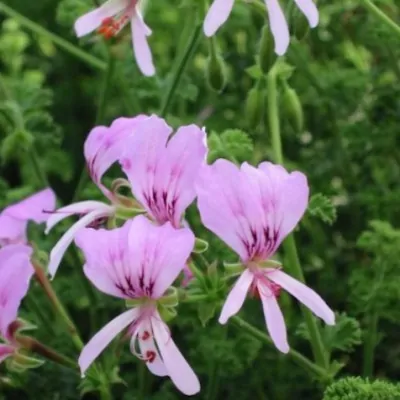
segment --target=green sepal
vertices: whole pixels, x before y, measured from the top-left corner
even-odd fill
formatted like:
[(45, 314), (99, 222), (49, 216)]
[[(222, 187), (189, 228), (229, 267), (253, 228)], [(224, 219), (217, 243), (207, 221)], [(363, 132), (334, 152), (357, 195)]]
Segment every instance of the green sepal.
[(209, 246), (208, 242), (202, 239), (196, 237), (195, 239), (195, 243), (193, 251), (194, 253), (199, 254), (203, 253), (207, 250)]

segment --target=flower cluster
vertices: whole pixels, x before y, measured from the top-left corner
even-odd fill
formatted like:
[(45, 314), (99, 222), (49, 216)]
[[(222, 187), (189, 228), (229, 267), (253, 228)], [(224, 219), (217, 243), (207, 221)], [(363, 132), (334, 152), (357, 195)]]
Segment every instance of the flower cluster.
[[(186, 268), (195, 244), (195, 237), (184, 215), (186, 208), (197, 198), (202, 224), (218, 236), (239, 255), (241, 276), (233, 287), (222, 309), (219, 321), (224, 323), (241, 308), (248, 292), (257, 293), (261, 298), (267, 329), (277, 348), (284, 353), (289, 351), (284, 320), (277, 301), (281, 288), (285, 289), (328, 324), (334, 324), (334, 314), (320, 297), (312, 290), (283, 272), (280, 264), (271, 259), (282, 241), (296, 226), (304, 213), (308, 203), (308, 187), (306, 177), (300, 172), (288, 173), (283, 167), (264, 162), (256, 168), (244, 163), (240, 168), (228, 161), (221, 159), (208, 166), (206, 161), (207, 147), (205, 131), (194, 125), (180, 127), (175, 133), (160, 117), (140, 115), (134, 118), (119, 118), (108, 127), (96, 127), (90, 133), (85, 144), (85, 156), (90, 176), (108, 200), (108, 204), (90, 200), (73, 204), (55, 211), (46, 222), (49, 229), (70, 214), (85, 214), (64, 235), (51, 252), (49, 272), (54, 276), (66, 247), (74, 240), (85, 256), (84, 273), (97, 289), (109, 295), (124, 299), (128, 310), (115, 318), (96, 334), (84, 348), (79, 358), (82, 375), (114, 337), (126, 329), (131, 339), (130, 348), (132, 353), (145, 362), (150, 371), (157, 376), (169, 376), (180, 391), (189, 396), (201, 390), (199, 380), (172, 340), (166, 320), (178, 304), (177, 290), (173, 285)], [(107, 169), (117, 161), (126, 177), (117, 179), (109, 190), (101, 181)], [(118, 190), (121, 185), (129, 187), (133, 197), (119, 194)]]
[[(151, 76), (156, 73), (147, 39), (152, 33), (151, 29), (145, 24), (140, 8), (140, 0), (107, 0), (101, 6), (78, 18), (75, 24), (75, 32), (79, 38), (96, 30), (101, 35), (108, 39), (116, 35), (130, 22), (131, 26), (133, 48), (137, 64), (144, 75)], [(283, 55), (289, 46), (290, 34), (286, 19), (278, 0), (265, 0), (265, 4), (268, 14), (269, 25), (275, 41), (275, 52), (279, 55)], [(234, 6), (234, 0), (214, 0), (204, 20), (204, 32), (206, 36), (213, 36), (216, 32), (227, 20)], [(313, 0), (294, 0), (297, 6), (306, 17), (311, 27), (317, 26), (319, 17), (317, 8)]]

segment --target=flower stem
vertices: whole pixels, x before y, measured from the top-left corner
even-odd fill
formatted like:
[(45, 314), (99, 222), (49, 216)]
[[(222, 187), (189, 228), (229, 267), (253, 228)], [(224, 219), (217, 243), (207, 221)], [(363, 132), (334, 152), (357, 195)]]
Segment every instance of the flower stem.
[(83, 343), (80, 337), (77, 329), (75, 325), (69, 316), (66, 310), (52, 287), (48, 278), (41, 265), (38, 264), (36, 260), (32, 262), (36, 274), (36, 278), (41, 286), (45, 293), (48, 297), (56, 312), (64, 322), (75, 346), (79, 351), (83, 348)]
[[(114, 59), (111, 55), (108, 48), (108, 58), (107, 67), (105, 71), (103, 83), (99, 97), (98, 107), (95, 119), (95, 126), (103, 122), (106, 106), (106, 102), (109, 95), (114, 68)], [(73, 196), (71, 203), (76, 202), (80, 194), (83, 190), (88, 180), (88, 175), (86, 167), (84, 165), (81, 172), (80, 177)]]
[(400, 25), (395, 22), (390, 18), (383, 12), (370, 0), (364, 0), (362, 1), (367, 9), (379, 19), (384, 24), (400, 37)]
[(372, 377), (374, 368), (374, 357), (375, 349), (377, 341), (377, 332), (378, 322), (379, 318), (377, 312), (373, 312), (369, 318), (368, 325), (366, 333), (366, 338), (364, 346), (363, 371), (363, 377)]
[(32, 21), (16, 11), (12, 8), (6, 5), (2, 2), (0, 2), (0, 11), (9, 17), (13, 18), (22, 26), (26, 28), (39, 35), (45, 36), (55, 44), (77, 58), (84, 62), (88, 65), (96, 69), (102, 70), (106, 70), (106, 63), (87, 53), (71, 43), (57, 35), (47, 30), (40, 25)]
[[(317, 365), (311, 361), (295, 350), (291, 349), (288, 354), (296, 363), (314, 376), (321, 378), (326, 381), (331, 380), (331, 378), (325, 369)], [(245, 321), (237, 316), (233, 316), (230, 320), (237, 326), (241, 329), (245, 331), (255, 338), (274, 347), (272, 340), (263, 332)]]
[[(268, 120), (274, 157), (276, 163), (283, 165), (283, 155), (280, 130), (280, 124), (277, 93), (277, 81), (276, 70), (275, 68), (270, 71), (267, 79), (268, 85)], [(328, 368), (328, 361), (322, 339), (321, 334), (316, 322), (315, 318), (308, 309), (302, 306), (302, 309), (310, 339), (312, 349), (314, 357), (318, 365), (325, 368)], [(297, 251), (294, 235), (290, 234), (285, 240), (283, 245), (285, 253), (288, 258), (288, 268), (293, 276), (301, 282), (305, 282)]]
[(24, 348), (45, 358), (56, 363), (72, 369), (77, 370), (77, 363), (73, 360), (47, 346), (46, 346), (34, 338), (28, 336), (18, 335), (16, 339), (19, 345), (20, 345)]
[(162, 100), (160, 110), (160, 116), (164, 117), (168, 111), (171, 105), (172, 100), (181, 79), (183, 75), (184, 71), (192, 57), (196, 49), (202, 35), (202, 25), (199, 21), (193, 22), (193, 29), (185, 49), (182, 53), (178, 52), (178, 55), (175, 62), (175, 68), (172, 75), (171, 79), (170, 84)]

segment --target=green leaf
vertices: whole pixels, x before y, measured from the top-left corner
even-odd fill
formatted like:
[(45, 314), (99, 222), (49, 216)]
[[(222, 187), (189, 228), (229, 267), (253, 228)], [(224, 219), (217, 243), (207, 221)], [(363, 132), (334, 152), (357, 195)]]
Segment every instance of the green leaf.
[(308, 207), (307, 212), (311, 215), (319, 218), (324, 222), (330, 225), (335, 221), (337, 216), (336, 209), (331, 200), (327, 197), (321, 193), (317, 193), (311, 197)]
[(199, 305), (198, 311), (198, 315), (202, 325), (205, 326), (210, 319), (212, 319), (215, 314), (216, 310), (216, 305), (214, 302), (210, 303), (206, 303), (204, 302)]

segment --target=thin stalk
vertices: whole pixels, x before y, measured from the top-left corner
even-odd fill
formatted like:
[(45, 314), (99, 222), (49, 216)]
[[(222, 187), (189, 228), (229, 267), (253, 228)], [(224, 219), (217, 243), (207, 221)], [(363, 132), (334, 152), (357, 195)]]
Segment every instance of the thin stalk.
[(202, 35), (202, 24), (198, 22), (193, 24), (193, 29), (189, 40), (185, 49), (181, 54), (179, 53), (175, 63), (175, 67), (170, 84), (162, 100), (159, 114), (164, 117), (168, 111), (171, 105), (173, 97), (179, 84), (184, 72), (196, 49)]
[(389, 17), (375, 5), (372, 1), (368, 0), (362, 0), (362, 2), (367, 9), (374, 15), (385, 25), (389, 28), (396, 34), (400, 37), (400, 25), (398, 24)]
[(34, 260), (32, 263), (34, 267), (37, 279), (42, 288), (49, 299), (57, 314), (63, 321), (68, 330), (68, 332), (71, 336), (73, 342), (76, 348), (80, 351), (83, 347), (83, 343), (80, 337), (77, 329), (75, 325), (69, 316), (66, 310), (51, 285), (49, 280), (42, 267)]
[(363, 370), (363, 377), (372, 377), (374, 370), (374, 359), (375, 349), (377, 341), (377, 331), (379, 318), (378, 313), (374, 312), (370, 315), (369, 319), (366, 334), (366, 339), (364, 345)]
[(44, 186), (48, 186), (49, 184), (46, 174), (43, 169), (40, 163), (38, 154), (36, 150), (33, 145), (29, 152), (29, 157), (34, 171), (37, 177), (39, 182)]
[(106, 63), (87, 53), (71, 43), (59, 36), (47, 30), (40, 25), (32, 21), (16, 11), (2, 2), (0, 2), (0, 12), (16, 20), (22, 27), (26, 28), (39, 35), (47, 37), (50, 40), (56, 45), (63, 49), (72, 55), (84, 62), (88, 65), (96, 69), (101, 70), (106, 70)]
[[(110, 53), (108, 48), (108, 58), (107, 67), (104, 76), (103, 83), (99, 97), (98, 107), (95, 119), (95, 126), (103, 122), (106, 106), (107, 100), (111, 88), (111, 84), (114, 68), (114, 59)], [(84, 165), (81, 172), (79, 180), (77, 185), (71, 203), (76, 202), (88, 181), (88, 175), (86, 167)]]
[(33, 353), (35, 353), (51, 361), (64, 366), (76, 370), (78, 366), (75, 360), (69, 358), (64, 355), (45, 345), (34, 338), (28, 336), (18, 335), (16, 339), (19, 345)]
[[(297, 364), (312, 375), (323, 379), (324, 380), (329, 380), (332, 378), (328, 375), (327, 371), (311, 361), (295, 350), (291, 349), (288, 354)], [(237, 316), (233, 316), (230, 320), (237, 326), (255, 338), (273, 347), (275, 347), (271, 339), (263, 332), (245, 321)]]
[[(283, 165), (283, 155), (280, 130), (280, 124), (277, 93), (277, 83), (276, 70), (274, 69), (268, 74), (268, 120), (274, 157), (276, 163)], [(325, 368), (328, 368), (328, 360), (319, 329), (316, 322), (315, 318), (308, 309), (302, 306), (302, 310), (310, 337), (310, 341), (314, 357), (318, 365)], [(283, 245), (286, 256), (287, 255), (289, 263), (288, 268), (293, 276), (301, 282), (305, 282), (304, 276), (302, 270), (299, 260), (295, 240), (292, 233), (286, 239)]]

